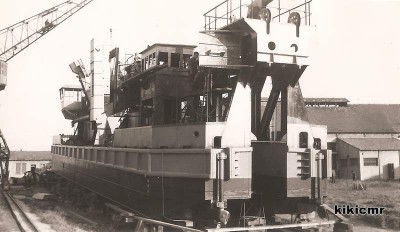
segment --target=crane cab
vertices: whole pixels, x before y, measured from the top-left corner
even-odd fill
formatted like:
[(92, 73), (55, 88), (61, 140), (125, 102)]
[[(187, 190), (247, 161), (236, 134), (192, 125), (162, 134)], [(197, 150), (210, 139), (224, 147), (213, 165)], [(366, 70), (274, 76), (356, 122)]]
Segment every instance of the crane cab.
[(0, 59), (0, 91), (4, 89), (5, 89), (5, 88), (7, 84), (7, 63), (5, 61), (1, 61)]
[(59, 89), (60, 95), (62, 113), (63, 113), (65, 119), (73, 120), (81, 115), (82, 115), (83, 110), (85, 107), (85, 103), (82, 99), (83, 95), (83, 91), (81, 87), (75, 86), (64, 86)]

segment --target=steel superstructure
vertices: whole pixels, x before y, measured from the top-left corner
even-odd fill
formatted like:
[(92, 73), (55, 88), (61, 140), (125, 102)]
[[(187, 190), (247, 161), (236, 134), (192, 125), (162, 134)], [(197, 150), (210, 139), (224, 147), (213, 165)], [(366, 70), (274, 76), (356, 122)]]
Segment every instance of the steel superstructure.
[[(274, 213), (294, 214), (297, 222), (301, 220), (300, 215), (309, 215), (318, 208), (324, 209), (323, 200), (326, 181), (331, 174), (331, 151), (327, 149), (327, 137), (326, 126), (309, 124), (300, 87), (298, 81), (309, 64), (309, 53), (308, 42), (312, 36), (314, 28), (310, 24), (310, 1), (294, 7), (288, 11), (279, 6), (278, 14), (274, 14), (273, 1), (256, 0), (245, 4), (239, 1), (239, 6), (234, 6), (233, 1), (225, 1), (205, 14), (205, 24), (198, 45), (156, 43), (140, 52), (141, 57), (128, 64), (122, 64), (119, 59), (119, 48), (114, 49), (91, 42), (91, 81), (89, 115), (82, 117), (77, 114), (73, 120), (78, 123), (75, 134), (66, 141), (63, 136), (56, 136), (52, 147), (54, 171), (66, 179), (144, 217), (170, 223), (191, 222), (193, 228), (228, 227), (220, 231), (242, 230), (234, 226), (264, 225), (259, 229), (270, 229), (275, 227), (264, 226)], [(261, 104), (261, 93), (267, 79), (273, 83), (266, 106)], [(63, 110), (86, 100), (82, 99), (63, 106)], [(104, 91), (104, 85), (110, 86), (109, 91)], [(106, 122), (101, 121), (104, 115), (108, 116)], [(331, 224), (331, 221), (313, 225)], [(103, 69), (107, 63), (111, 69)], [(82, 103), (81, 111), (87, 110)], [(101, 83), (108, 78), (110, 83)], [(302, 227), (295, 224), (287, 227)]]

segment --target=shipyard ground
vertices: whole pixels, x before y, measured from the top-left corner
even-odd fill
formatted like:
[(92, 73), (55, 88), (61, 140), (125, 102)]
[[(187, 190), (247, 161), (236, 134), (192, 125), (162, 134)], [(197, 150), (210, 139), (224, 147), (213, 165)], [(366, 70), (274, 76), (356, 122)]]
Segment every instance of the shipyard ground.
[(342, 180), (338, 179), (334, 184), (330, 183), (328, 186), (328, 196), (326, 200), (326, 203), (333, 208), (334, 205), (363, 205), (369, 207), (386, 207), (382, 215), (371, 215), (347, 216), (352, 224), (354, 224), (354, 231), (364, 232), (363, 231), (373, 232), (394, 231), (400, 231), (400, 181), (363, 181), (362, 183), (366, 190), (353, 190), (353, 181), (349, 180)]
[[(400, 182), (372, 181), (367, 181), (362, 184), (368, 188), (365, 190), (352, 190), (353, 182), (346, 180), (336, 180), (336, 184), (328, 184), (329, 194), (326, 200), (327, 204), (333, 207), (336, 204), (354, 204), (370, 206), (380, 206), (385, 208), (383, 215), (358, 216), (349, 216), (350, 222), (354, 224), (354, 231), (358, 232), (365, 231), (373, 232), (394, 231), (399, 231), (400, 215)], [(105, 216), (100, 211), (90, 212), (78, 208), (69, 202), (59, 198), (52, 200), (40, 200), (32, 199), (33, 194), (39, 192), (50, 192), (49, 189), (41, 187), (34, 187), (26, 188), (18, 186), (11, 186), (11, 191), (18, 199), (21, 204), (31, 213), (37, 216), (38, 221), (44, 226), (48, 226), (55, 231), (133, 231), (132, 228), (122, 227), (113, 223), (109, 216)], [(2, 199), (0, 202), (0, 218), (1, 224), (0, 231), (20, 231)]]
[(16, 231), (20, 231), (11, 213), (6, 205), (5, 199), (0, 195), (0, 232), (7, 232), (12, 231), (10, 232)]
[[(77, 208), (72, 204), (60, 198), (55, 198), (48, 200), (41, 200), (33, 199), (32, 196), (36, 193), (50, 193), (49, 189), (41, 187), (33, 187), (25, 188), (21, 185), (12, 185), (10, 191), (10, 192), (17, 200), (26, 213), (30, 214), (32, 218), (36, 218), (35, 226), (37, 226), (39, 231), (122, 231), (133, 231), (112, 222), (111, 217), (108, 217), (99, 212), (90, 212)], [(0, 202), (0, 231), (20, 231), (16, 223), (9, 210), (2, 199)]]

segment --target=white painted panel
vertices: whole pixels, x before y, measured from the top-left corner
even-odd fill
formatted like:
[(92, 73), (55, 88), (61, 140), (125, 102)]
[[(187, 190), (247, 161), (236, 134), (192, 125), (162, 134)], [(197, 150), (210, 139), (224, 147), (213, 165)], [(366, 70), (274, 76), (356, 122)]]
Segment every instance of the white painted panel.
[(251, 89), (247, 84), (245, 87), (238, 81), (235, 91), (230, 108), (222, 138), (222, 148), (233, 147), (250, 147), (252, 135), (251, 130)]

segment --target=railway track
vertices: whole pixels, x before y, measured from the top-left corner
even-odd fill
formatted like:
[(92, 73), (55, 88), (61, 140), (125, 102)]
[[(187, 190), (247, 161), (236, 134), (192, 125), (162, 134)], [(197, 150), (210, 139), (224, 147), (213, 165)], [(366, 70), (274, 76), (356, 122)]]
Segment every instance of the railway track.
[(37, 232), (39, 231), (31, 221), (21, 207), (13, 197), (8, 193), (1, 190), (1, 194), (4, 199), (6, 204), (10, 210), (21, 232)]

